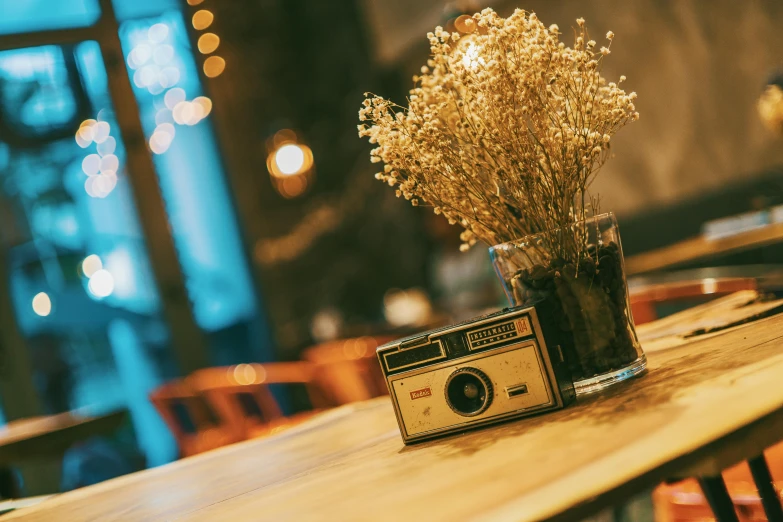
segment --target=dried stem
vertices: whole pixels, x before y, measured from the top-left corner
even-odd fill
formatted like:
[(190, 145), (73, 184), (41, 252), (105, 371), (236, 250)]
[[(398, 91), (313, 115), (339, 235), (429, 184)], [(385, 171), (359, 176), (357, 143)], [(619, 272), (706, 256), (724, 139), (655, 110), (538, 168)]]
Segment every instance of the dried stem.
[(583, 19), (577, 20), (573, 48), (560, 43), (558, 26), (545, 27), (534, 14), (519, 10), (505, 20), (488, 8), (473, 17), (473, 33), (462, 37), (439, 28), (428, 34), (432, 53), (408, 98), (408, 108), (368, 93), (359, 118), (372, 124), (359, 124), (359, 134), (378, 146), (371, 153), (372, 162), (384, 162), (384, 169), (375, 176), (397, 189), (397, 195), (417, 204), (425, 204), (463, 228), (463, 250), (479, 240), (491, 245), (516, 240), (528, 235), (545, 232), (545, 246), (551, 255), (576, 262), (586, 251), (587, 231), (573, 225), (597, 210), (598, 200), (587, 195), (589, 186), (608, 157), (611, 137), (624, 125), (639, 118), (634, 105), (635, 93), (626, 94), (616, 83), (607, 83), (600, 73), (602, 59), (609, 54), (613, 33), (607, 33), (608, 45), (599, 49), (588, 36)]

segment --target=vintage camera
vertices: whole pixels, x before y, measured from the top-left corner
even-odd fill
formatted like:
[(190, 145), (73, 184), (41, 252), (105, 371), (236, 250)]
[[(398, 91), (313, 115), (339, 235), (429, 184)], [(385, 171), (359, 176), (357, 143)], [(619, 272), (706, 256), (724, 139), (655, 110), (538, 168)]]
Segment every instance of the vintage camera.
[(403, 439), (406, 444), (511, 419), (558, 409), (570, 404), (575, 398), (573, 383), (563, 355), (563, 347), (570, 339), (559, 329), (539, 320), (548, 310), (546, 301), (530, 306), (507, 309), (456, 325), (434, 330), (389, 343), (378, 348), (377, 353), (389, 390)]

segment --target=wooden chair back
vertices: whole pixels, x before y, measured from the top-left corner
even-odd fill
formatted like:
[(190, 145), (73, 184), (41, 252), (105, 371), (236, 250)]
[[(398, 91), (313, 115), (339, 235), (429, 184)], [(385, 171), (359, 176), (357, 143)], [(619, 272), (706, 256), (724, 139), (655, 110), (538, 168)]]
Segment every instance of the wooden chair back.
[[(653, 492), (653, 499), (656, 520), (663, 522), (682, 522), (698, 520), (712, 520), (714, 515), (697, 481), (693, 478), (670, 484), (659, 485)], [(747, 463), (743, 462), (725, 470), (722, 474), (740, 520), (767, 520), (760, 498)], [(783, 488), (783, 443), (779, 443), (764, 452), (773, 480), (776, 491), (780, 492)]]
[[(267, 434), (285, 428), (302, 421), (313, 413), (330, 406), (313, 379), (314, 367), (310, 364), (303, 362), (282, 362), (263, 364), (243, 364), (227, 367), (208, 368), (194, 372), (188, 379), (192, 386), (209, 401), (231, 428), (236, 437), (245, 439)], [(306, 389), (313, 411), (303, 414), (286, 416), (270, 386), (278, 384), (302, 384)]]
[(394, 339), (393, 337), (361, 337), (330, 342), (314, 346), (303, 352), (303, 358), (315, 365), (316, 378), (329, 399), (336, 404), (346, 404), (389, 394), (388, 390), (376, 356), (376, 348), (381, 345)]
[(150, 399), (174, 436), (179, 448), (181, 457), (186, 457), (223, 446), (238, 441), (230, 426), (221, 421), (220, 417), (205, 399), (193, 390), (186, 380), (176, 380), (161, 385), (150, 394)]
[(659, 318), (658, 306), (665, 303), (686, 302), (693, 305), (695, 301), (705, 301), (743, 290), (754, 290), (758, 288), (757, 279), (740, 277), (726, 277), (724, 278), (708, 278), (659, 284), (654, 284), (630, 288), (629, 294), (634, 321), (636, 325), (647, 323)]

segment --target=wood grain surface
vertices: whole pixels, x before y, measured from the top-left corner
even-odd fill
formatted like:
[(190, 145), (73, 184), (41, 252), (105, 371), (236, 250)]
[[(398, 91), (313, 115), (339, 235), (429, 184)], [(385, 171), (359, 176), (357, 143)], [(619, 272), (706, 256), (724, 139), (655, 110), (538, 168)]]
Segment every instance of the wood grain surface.
[(35, 458), (61, 454), (76, 442), (84, 440), (92, 436), (112, 433), (128, 418), (126, 409), (101, 415), (88, 416), (68, 412), (60, 414), (15, 420), (0, 428), (0, 465), (15, 463), (28, 458)]
[(701, 236), (693, 237), (671, 245), (625, 258), (625, 273), (629, 276), (676, 266), (703, 259), (716, 257), (738, 251), (765, 246), (783, 241), (783, 224), (771, 224), (758, 229), (742, 232), (728, 237), (717, 239), (708, 239)]
[(649, 353), (649, 373), (579, 402), (564, 410), (407, 447), (401, 441), (388, 397), (339, 408), (276, 436), (239, 444), (65, 494), (39, 505), (7, 516), (8, 521), (243, 520), (536, 520), (548, 518), (577, 520), (668, 478), (690, 473), (714, 472), (760, 452), (783, 437), (783, 316), (774, 316), (669, 348), (660, 348)]

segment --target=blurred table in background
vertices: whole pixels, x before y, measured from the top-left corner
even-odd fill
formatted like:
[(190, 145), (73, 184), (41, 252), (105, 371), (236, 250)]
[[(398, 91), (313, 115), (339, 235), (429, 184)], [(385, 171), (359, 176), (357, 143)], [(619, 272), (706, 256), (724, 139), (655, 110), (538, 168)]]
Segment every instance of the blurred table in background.
[(698, 236), (650, 251), (626, 257), (625, 262), (625, 269), (628, 276), (670, 268), (689, 263), (749, 249), (783, 242), (783, 224), (772, 224), (759, 228), (739, 233), (723, 238), (709, 239), (703, 236)]
[(26, 460), (43, 458), (60, 457), (75, 444), (95, 436), (112, 434), (129, 419), (127, 410), (121, 410), (102, 415), (88, 416), (73, 412), (15, 420), (0, 428), (0, 498), (15, 498), (19, 496), (19, 491), (10, 466)]
[[(595, 395), (581, 398), (576, 405), (560, 411), (408, 447), (402, 444), (389, 398), (380, 398), (332, 410), (276, 436), (236, 444), (152, 470), (144, 471), (59, 496), (34, 507), (8, 515), (7, 520), (102, 520), (121, 517), (125, 520), (301, 520), (317, 518), (364, 520), (370, 513), (378, 520), (431, 519), (531, 520), (549, 518), (576, 520), (623, 501), (672, 477), (717, 475), (725, 468), (759, 454), (783, 438), (783, 389), (778, 385), (783, 371), (783, 314), (732, 327), (762, 314), (780, 304), (755, 302), (751, 291), (703, 305), (695, 312), (684, 312), (641, 328), (640, 337), (648, 355), (649, 373)], [(709, 332), (704, 329), (704, 320), (712, 316)]]
[(744, 265), (740, 266), (715, 267), (654, 273), (629, 278), (628, 285), (634, 320), (637, 326), (728, 294), (744, 290), (755, 290), (766, 293), (779, 294), (783, 292), (783, 265)]

